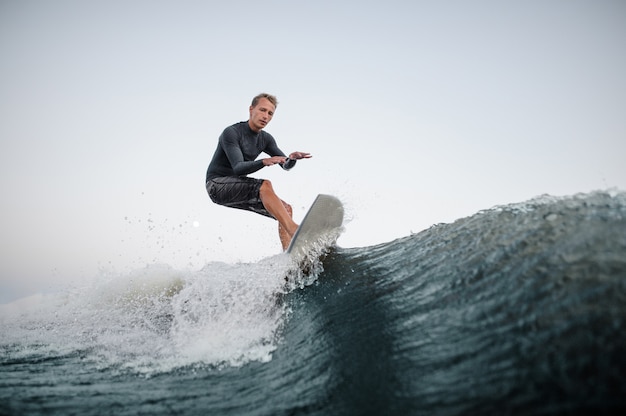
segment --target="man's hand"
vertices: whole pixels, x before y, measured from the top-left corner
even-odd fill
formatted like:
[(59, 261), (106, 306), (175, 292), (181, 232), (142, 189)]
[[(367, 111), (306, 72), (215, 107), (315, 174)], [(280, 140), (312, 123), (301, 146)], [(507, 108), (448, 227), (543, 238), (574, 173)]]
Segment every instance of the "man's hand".
[(285, 162), (286, 158), (287, 157), (281, 156), (272, 156), (274, 157), (266, 158), (262, 159), (264, 166), (271, 166), (277, 164), (281, 164)]
[(297, 160), (306, 158), (310, 158), (313, 156), (309, 153), (295, 151), (297, 152), (292, 152), (289, 156), (290, 160), (291, 159)]

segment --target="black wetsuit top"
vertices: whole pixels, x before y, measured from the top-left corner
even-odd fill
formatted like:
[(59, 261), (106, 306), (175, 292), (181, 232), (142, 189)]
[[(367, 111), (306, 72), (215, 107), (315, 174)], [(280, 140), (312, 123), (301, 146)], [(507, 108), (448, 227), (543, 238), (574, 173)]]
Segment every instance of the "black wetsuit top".
[[(220, 136), (216, 150), (207, 170), (206, 181), (215, 177), (234, 176), (244, 176), (255, 172), (264, 167), (262, 160), (254, 160), (263, 152), (271, 156), (286, 156), (278, 146), (272, 135), (262, 130), (258, 132), (254, 132), (249, 126), (248, 121), (243, 121), (227, 127)], [(283, 166), (284, 169), (290, 169), (296, 161), (290, 159)]]

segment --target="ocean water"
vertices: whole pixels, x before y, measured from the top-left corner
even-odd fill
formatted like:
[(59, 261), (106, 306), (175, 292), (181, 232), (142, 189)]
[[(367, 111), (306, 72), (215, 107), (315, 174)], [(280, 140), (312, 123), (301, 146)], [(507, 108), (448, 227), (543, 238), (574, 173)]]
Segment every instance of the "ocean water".
[(610, 191), (563, 197), (543, 196), (530, 201), (492, 208), (448, 224), (438, 224), (422, 232), (372, 247), (334, 249), (322, 256), (308, 276), (298, 273), (283, 254), (251, 264), (210, 263), (196, 272), (182, 272), (165, 265), (153, 265), (126, 275), (101, 277), (96, 285), (23, 300), (0, 308), (0, 415), (416, 415), (507, 415), (619, 414), (626, 410), (626, 192)]

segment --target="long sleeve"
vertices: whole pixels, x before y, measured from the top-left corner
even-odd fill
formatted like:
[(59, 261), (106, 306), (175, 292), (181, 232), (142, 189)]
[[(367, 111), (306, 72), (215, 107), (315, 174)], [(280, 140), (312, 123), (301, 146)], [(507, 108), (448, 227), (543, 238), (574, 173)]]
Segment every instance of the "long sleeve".
[(240, 146), (240, 141), (235, 129), (228, 130), (228, 128), (220, 138), (220, 143), (227, 157), (231, 167), (235, 175), (240, 176), (247, 175), (255, 172), (264, 167), (262, 160), (258, 160), (246, 161), (242, 150)]

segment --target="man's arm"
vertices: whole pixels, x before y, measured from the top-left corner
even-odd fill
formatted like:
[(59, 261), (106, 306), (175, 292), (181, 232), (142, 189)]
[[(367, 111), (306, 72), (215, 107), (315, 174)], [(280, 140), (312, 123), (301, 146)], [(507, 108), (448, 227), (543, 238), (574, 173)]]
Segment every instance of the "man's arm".
[(305, 158), (310, 158), (313, 156), (309, 153), (303, 152), (292, 152), (285, 160), (281, 165), (281, 167), (285, 170), (289, 170), (295, 166), (297, 160)]
[(243, 153), (239, 145), (237, 134), (233, 129), (227, 129), (220, 138), (220, 143), (226, 155), (235, 175), (240, 176), (247, 175), (255, 172), (264, 167), (263, 160), (249, 161), (245, 161), (244, 158)]
[(285, 170), (289, 170), (295, 166), (296, 160), (304, 158), (308, 158), (312, 157), (309, 153), (301, 152), (293, 152), (287, 157), (277, 145), (275, 139), (270, 135), (268, 144), (265, 150), (265, 152), (271, 156), (281, 156), (284, 158), (282, 161), (276, 162)]
[(288, 159), (283, 151), (279, 148), (275, 140), (272, 136), (268, 134), (268, 142), (264, 150), (264, 152), (271, 156), (270, 158), (264, 160), (265, 165), (268, 166), (278, 164), (285, 170), (290, 170), (295, 164), (295, 160)]

